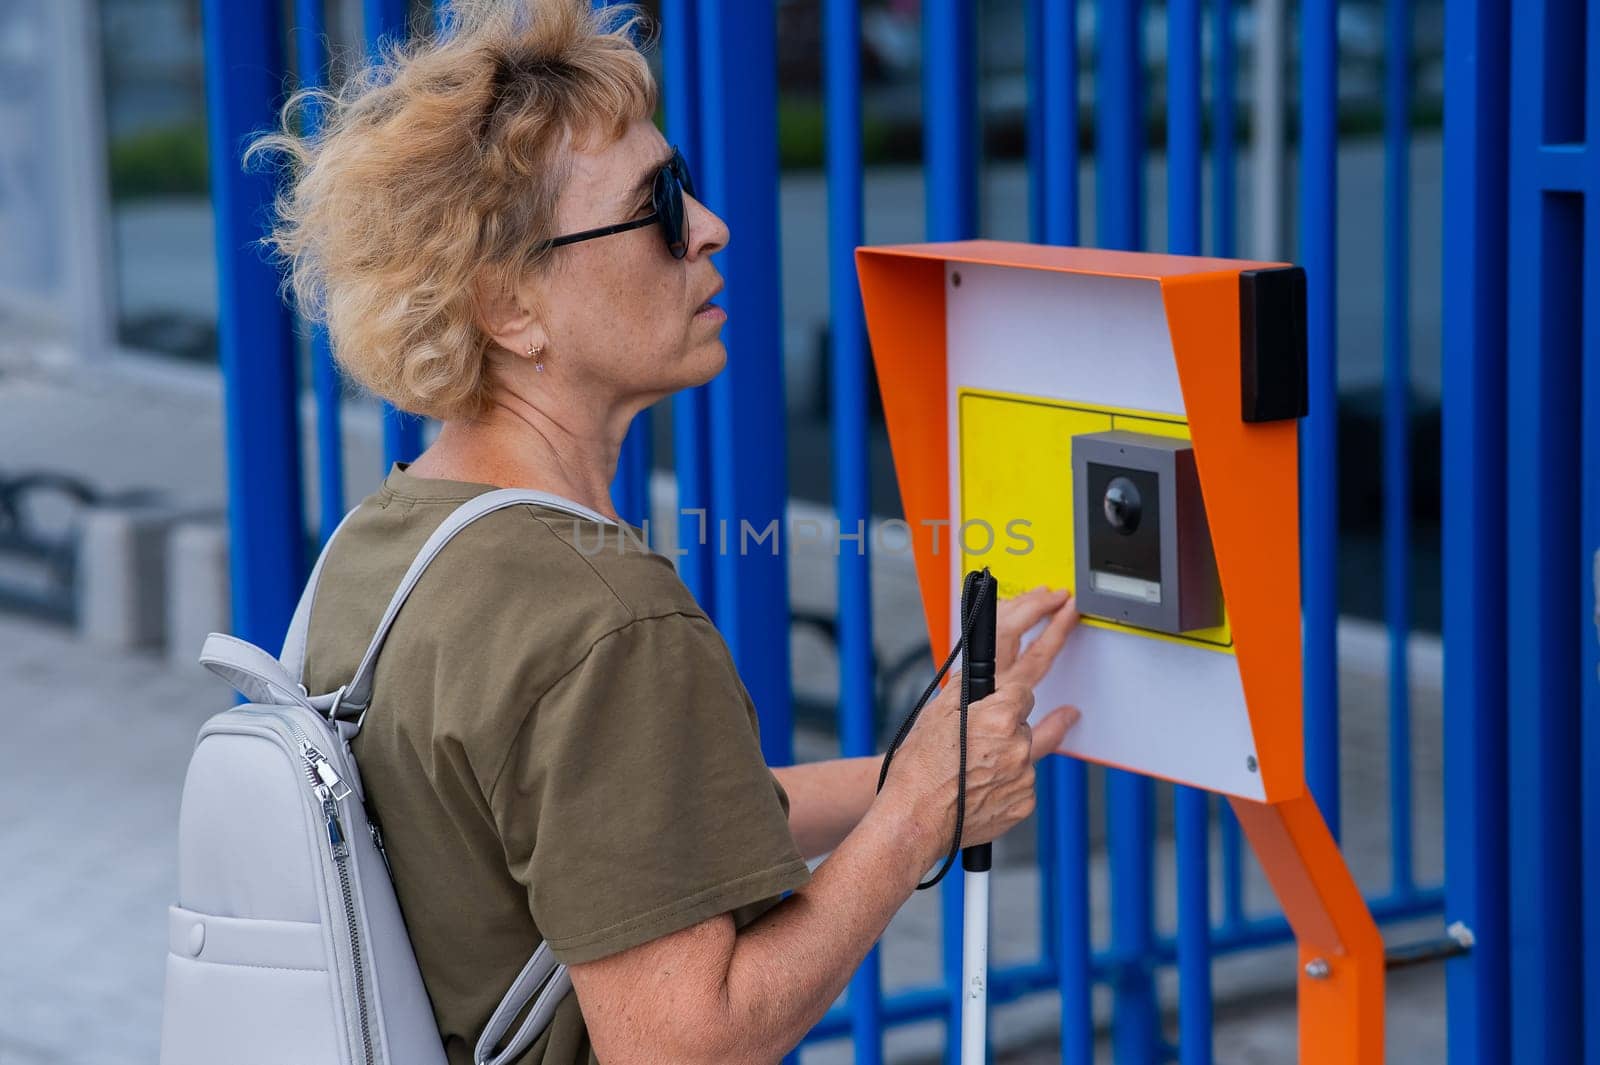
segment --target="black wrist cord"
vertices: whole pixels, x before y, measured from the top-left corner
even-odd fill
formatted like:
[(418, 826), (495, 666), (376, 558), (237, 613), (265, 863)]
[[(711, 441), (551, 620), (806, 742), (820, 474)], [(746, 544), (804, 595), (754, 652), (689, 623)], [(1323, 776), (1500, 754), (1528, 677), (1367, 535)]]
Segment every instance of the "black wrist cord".
[[(971, 645), (973, 626), (981, 610), (986, 606), (991, 610), (996, 584), (986, 567), (980, 571), (968, 572), (963, 583), (962, 602), (969, 605), (962, 617), (961, 634), (956, 644), (921, 697), (902, 723), (884, 756), (877, 785), (878, 793), (882, 790), (893, 755), (909, 733), (920, 713), (963, 648)], [(970, 684), (972, 669), (964, 668), (962, 672), (959, 711), (959, 768), (954, 840), (943, 867), (929, 880), (917, 886), (917, 890), (924, 890), (939, 883), (952, 866), (961, 850), (966, 792), (968, 712), (972, 694)]]

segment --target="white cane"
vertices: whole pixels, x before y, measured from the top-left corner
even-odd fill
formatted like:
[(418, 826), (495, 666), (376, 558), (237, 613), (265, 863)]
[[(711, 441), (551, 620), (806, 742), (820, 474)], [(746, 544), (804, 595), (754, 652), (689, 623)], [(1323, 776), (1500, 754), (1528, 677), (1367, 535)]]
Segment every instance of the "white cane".
[[(961, 600), (962, 635), (891, 741), (880, 768), (877, 790), (882, 792), (893, 757), (959, 653), (965, 652), (961, 683), (961, 759), (955, 839), (945, 862), (936, 876), (916, 886), (918, 891), (934, 887), (952, 867), (960, 844), (964, 817), (967, 719), (969, 704), (994, 693), (997, 583), (986, 567), (980, 571), (969, 571), (964, 579)], [(986, 843), (960, 850), (965, 880), (962, 1004), (962, 1065), (984, 1065), (986, 1054), (990, 844)]]
[[(990, 913), (989, 880), (992, 857), (991, 843), (984, 843), (963, 849), (964, 889), (962, 1046), (961, 1065), (985, 1065), (987, 1044), (988, 954)], [(973, 618), (967, 642), (962, 676), (967, 704), (975, 702), (995, 692), (996, 582), (985, 567), (976, 581), (968, 582), (963, 599), (961, 616)]]

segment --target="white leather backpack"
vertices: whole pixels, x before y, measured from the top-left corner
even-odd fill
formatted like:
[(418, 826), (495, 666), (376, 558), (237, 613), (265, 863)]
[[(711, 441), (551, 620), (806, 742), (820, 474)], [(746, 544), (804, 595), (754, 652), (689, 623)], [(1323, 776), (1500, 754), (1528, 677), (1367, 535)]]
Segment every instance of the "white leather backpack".
[[(428, 538), (397, 588), (353, 678), (334, 692), (311, 695), (301, 683), (311, 603), (329, 550), (325, 547), (302, 594), (279, 659), (233, 636), (213, 633), (205, 642), (199, 661), (251, 701), (212, 716), (201, 728), (186, 776), (179, 822), (179, 899), (171, 908), (160, 1062), (169, 1065), (446, 1065), (443, 1048), (388, 873), (380, 835), (370, 820), (351, 745), (371, 704), (375, 664), (395, 617), (426, 567), (452, 537), (476, 519), (506, 507), (536, 502), (603, 523), (610, 520), (569, 500), (530, 490), (501, 488), (465, 502)], [(488, 1021), (473, 1054), (478, 1065), (502, 1065), (515, 1059), (544, 1030), (571, 985), (565, 970), (542, 942)], [(532, 999), (533, 1008), (514, 1034), (500, 1047), (518, 1013)]]

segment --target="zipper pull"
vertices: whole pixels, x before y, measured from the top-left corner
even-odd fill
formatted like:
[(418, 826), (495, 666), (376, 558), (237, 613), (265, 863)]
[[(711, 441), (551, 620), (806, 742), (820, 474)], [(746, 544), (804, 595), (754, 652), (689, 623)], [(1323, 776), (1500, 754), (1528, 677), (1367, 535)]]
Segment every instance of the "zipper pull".
[(322, 805), (326, 828), (333, 855), (336, 859), (342, 859), (348, 856), (348, 848), (338, 816), (337, 807), (332, 798), (324, 798)]
[(369, 819), (369, 832), (373, 842), (384, 863), (387, 870), (392, 879), (392, 871), (384, 844), (380, 828), (376, 822)]
[(351, 789), (344, 783), (331, 763), (318, 749), (308, 742), (302, 742), (302, 756), (312, 768), (320, 781), (333, 792), (334, 798), (342, 801), (351, 794)]

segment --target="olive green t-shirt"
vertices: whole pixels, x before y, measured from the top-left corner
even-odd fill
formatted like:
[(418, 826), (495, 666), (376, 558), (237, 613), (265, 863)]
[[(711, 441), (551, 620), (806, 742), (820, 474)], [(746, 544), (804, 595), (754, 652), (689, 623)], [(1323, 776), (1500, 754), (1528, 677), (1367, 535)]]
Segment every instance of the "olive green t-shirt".
[[(745, 927), (810, 876), (787, 827), (788, 798), (761, 756), (755, 709), (724, 642), (665, 557), (646, 548), (637, 529), (577, 518), (551, 507), (517, 506), (480, 518), (441, 550), (399, 612), (377, 666), (373, 698), (354, 748), (371, 812), (380, 823), (399, 901), (451, 1064), (466, 1065), (483, 1025), (542, 938), (566, 964), (598, 959), (728, 912)], [(397, 584), (425, 540), (459, 504), (493, 486), (413, 476), (397, 463), (378, 492), (364, 500), (333, 542), (311, 613), (304, 682), (311, 691), (331, 691), (350, 679)], [(516, 1065), (590, 1065), (594, 1057), (575, 995), (567, 995), (553, 1022)]]

